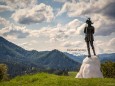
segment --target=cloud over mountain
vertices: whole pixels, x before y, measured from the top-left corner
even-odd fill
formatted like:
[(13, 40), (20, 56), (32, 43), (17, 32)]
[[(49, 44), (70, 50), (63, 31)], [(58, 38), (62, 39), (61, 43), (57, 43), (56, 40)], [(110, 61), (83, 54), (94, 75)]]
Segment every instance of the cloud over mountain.
[(11, 25), (6, 27), (1, 30), (0, 29), (0, 34), (2, 34), (4, 36), (11, 36), (14, 37), (12, 36), (19, 38), (26, 38), (29, 34), (29, 33), (26, 29), (25, 27), (21, 26), (17, 26), (13, 24), (11, 24)]

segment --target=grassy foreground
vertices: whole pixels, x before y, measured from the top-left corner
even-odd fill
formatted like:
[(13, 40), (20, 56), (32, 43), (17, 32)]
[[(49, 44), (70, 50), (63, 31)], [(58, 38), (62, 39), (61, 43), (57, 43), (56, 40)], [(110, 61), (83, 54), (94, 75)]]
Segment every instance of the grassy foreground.
[(70, 71), (69, 76), (59, 76), (51, 74), (42, 73), (31, 75), (18, 76), (11, 80), (10, 81), (0, 82), (0, 86), (115, 86), (115, 79), (111, 78), (107, 78), (101, 79), (97, 78), (93, 79), (78, 79), (74, 78), (76, 74), (75, 72), (71, 72)]

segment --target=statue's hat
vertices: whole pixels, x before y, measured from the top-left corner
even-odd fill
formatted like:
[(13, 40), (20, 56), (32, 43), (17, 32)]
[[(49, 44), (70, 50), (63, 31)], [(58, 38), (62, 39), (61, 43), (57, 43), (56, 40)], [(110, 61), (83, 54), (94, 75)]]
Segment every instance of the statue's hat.
[(87, 24), (93, 24), (91, 20), (90, 19), (89, 17), (86, 21)]

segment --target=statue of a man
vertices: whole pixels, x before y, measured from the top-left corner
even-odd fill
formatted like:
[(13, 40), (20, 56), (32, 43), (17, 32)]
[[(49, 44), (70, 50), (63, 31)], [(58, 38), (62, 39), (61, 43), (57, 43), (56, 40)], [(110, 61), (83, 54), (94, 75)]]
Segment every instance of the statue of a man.
[(93, 43), (94, 39), (93, 35), (95, 31), (95, 28), (91, 25), (93, 24), (91, 20), (90, 19), (89, 17), (86, 21), (86, 22), (88, 25), (88, 26), (84, 28), (85, 38), (85, 39), (87, 46), (88, 53), (88, 57), (91, 57), (90, 49), (90, 45), (91, 45), (94, 55), (96, 55)]

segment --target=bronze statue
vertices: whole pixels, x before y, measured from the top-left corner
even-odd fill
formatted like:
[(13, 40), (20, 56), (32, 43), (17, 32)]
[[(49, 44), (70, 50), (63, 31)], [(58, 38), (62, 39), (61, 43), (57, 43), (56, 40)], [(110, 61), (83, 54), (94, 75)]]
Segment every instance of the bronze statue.
[(89, 17), (86, 21), (86, 22), (88, 25), (88, 26), (84, 28), (85, 38), (85, 39), (87, 46), (88, 53), (88, 57), (91, 57), (90, 49), (90, 45), (91, 45), (94, 55), (96, 55), (95, 50), (93, 43), (94, 39), (93, 35), (95, 31), (95, 28), (91, 25), (93, 24), (91, 20), (90, 19)]

